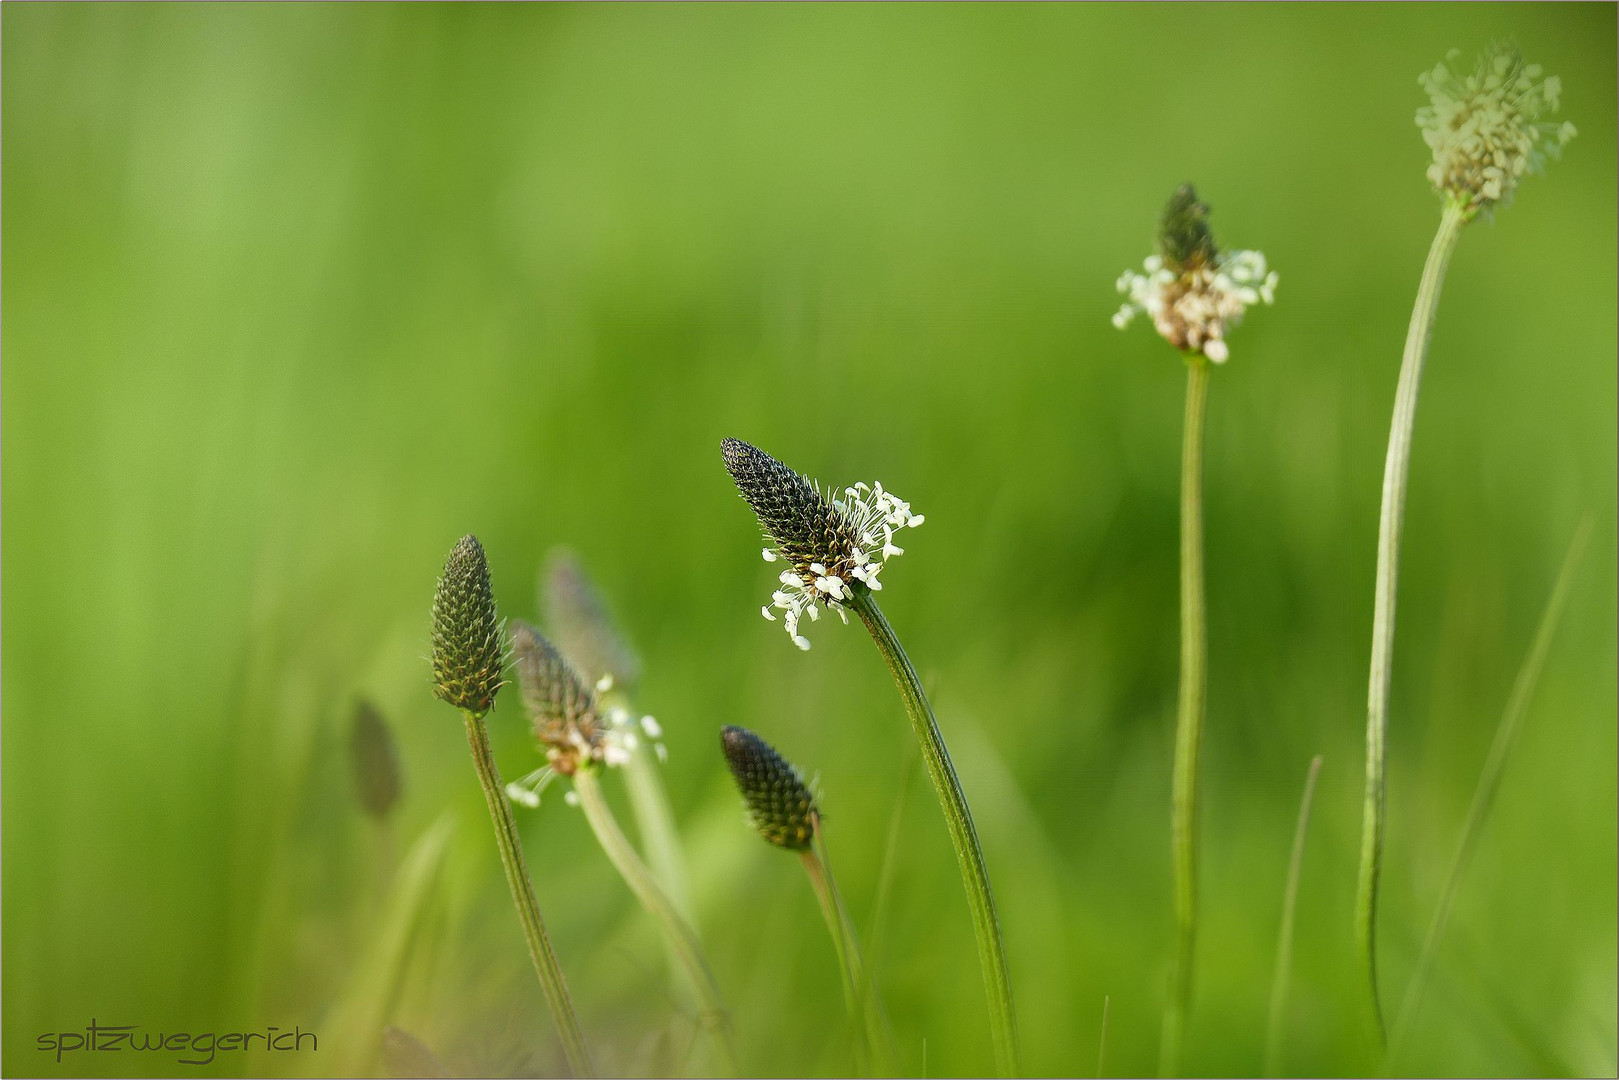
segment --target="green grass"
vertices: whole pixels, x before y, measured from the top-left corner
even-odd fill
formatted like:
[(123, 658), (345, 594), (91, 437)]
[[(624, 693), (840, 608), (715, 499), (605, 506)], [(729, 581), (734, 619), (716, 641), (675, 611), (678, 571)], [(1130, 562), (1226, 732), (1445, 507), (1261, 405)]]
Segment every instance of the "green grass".
[[(1028, 1072), (1090, 1073), (1108, 998), (1107, 1072), (1154, 1068), (1173, 931), (1167, 834), (1176, 680), (1176, 520), (1182, 362), (1150, 333), (1112, 330), (1113, 279), (1149, 252), (1157, 212), (1177, 183), (1194, 180), (1222, 234), (1264, 251), (1281, 275), (1277, 301), (1234, 332), (1207, 429), (1208, 711), (1203, 744), (1197, 985), (1184, 1063), (1198, 1073), (1258, 1070), (1301, 762), (1324, 755), (1298, 897), (1286, 1062), (1295, 1070), (1359, 1074), (1373, 1067), (1352, 927), (1379, 483), (1401, 342), (1437, 210), (1416, 125), (1417, 72), (1505, 35), (1560, 78), (1580, 138), (1491, 225), (1473, 225), (1449, 269), (1413, 447), (1392, 694), (1379, 972), (1391, 1001), (1404, 992), (1497, 721), (1575, 524), (1593, 515), (1591, 547), (1437, 955), (1405, 1067), (1450, 1075), (1616, 1071), (1616, 520), (1615, 7), (78, 7), (6, 4), (3, 14), (3, 522), (3, 1060), (7, 1075), (55, 1072), (35, 1036), (96, 1021), (191, 1031), (302, 1025), (323, 1034), (317, 1054), (220, 1057), (206, 1072), (322, 1074), (341, 1058), (330, 1016), (375, 954), (368, 826), (349, 791), (345, 733), (357, 694), (377, 702), (399, 736), (405, 784), (393, 835), (405, 852), (450, 813), (432, 932), (407, 967), (390, 1018), (460, 1072), (557, 1070), (562, 1061), (515, 922), (457, 718), (428, 692), (427, 611), (445, 550), (468, 531), (484, 540), (504, 612), (531, 617), (536, 577), (554, 543), (578, 550), (646, 662), (635, 702), (662, 722), (697, 921), (750, 1073), (840, 1075), (849, 1067), (838, 971), (799, 871), (749, 834), (715, 743), (724, 722), (783, 739), (820, 783), (851, 917), (868, 927), (912, 735), (860, 628), (819, 624), (808, 655), (757, 614), (773, 586), (752, 519), (719, 463), (720, 437), (746, 437), (826, 480), (880, 479), (928, 517), (884, 579), (883, 605), (916, 657), (975, 814), (1005, 932)], [(519, 825), (553, 942), (603, 1073), (683, 1059), (694, 1032), (669, 1004), (658, 936), (555, 788)], [(980, 1076), (994, 1066), (968, 912), (926, 783), (906, 799), (875, 973), (906, 1069)], [(537, 765), (514, 697), (488, 717), (504, 775)], [(173, 1073), (167, 1055), (79, 1055), (60, 1074)]]

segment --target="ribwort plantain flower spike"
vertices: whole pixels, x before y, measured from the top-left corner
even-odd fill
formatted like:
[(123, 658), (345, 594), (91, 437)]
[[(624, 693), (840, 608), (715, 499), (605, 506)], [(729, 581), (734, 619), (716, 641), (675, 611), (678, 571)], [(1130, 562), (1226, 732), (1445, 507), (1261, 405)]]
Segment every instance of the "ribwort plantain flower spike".
[(1560, 157), (1562, 147), (1578, 133), (1572, 123), (1540, 122), (1541, 115), (1558, 111), (1561, 83), (1556, 76), (1542, 78), (1541, 66), (1526, 63), (1516, 48), (1499, 42), (1477, 60), (1471, 74), (1462, 77), (1451, 68), (1460, 51), (1452, 49), (1445, 60), (1418, 78), (1431, 103), (1418, 109), (1415, 120), (1434, 156), (1426, 175), (1438, 193), (1462, 206), (1470, 215), (1509, 204), (1519, 182), (1526, 175), (1543, 170), (1546, 159)]
[(840, 497), (830, 488), (823, 492), (815, 483), (749, 443), (729, 437), (722, 442), (723, 461), (736, 486), (758, 518), (770, 544), (762, 552), (765, 562), (786, 562), (770, 604), (760, 608), (764, 618), (775, 622), (774, 610), (782, 612), (785, 629), (796, 646), (807, 651), (811, 644), (798, 630), (804, 616), (815, 622), (823, 609), (834, 610), (847, 623), (847, 606), (856, 589), (881, 590), (879, 575), (889, 559), (905, 552), (893, 541), (899, 530), (921, 526), (926, 517), (911, 513), (910, 505), (876, 483), (868, 486), (863, 481), (845, 489)]
[(1208, 226), (1209, 207), (1198, 200), (1192, 185), (1182, 185), (1172, 196), (1161, 216), (1157, 253), (1145, 259), (1142, 272), (1124, 271), (1115, 286), (1128, 299), (1111, 319), (1116, 328), (1125, 329), (1139, 313), (1149, 315), (1158, 333), (1175, 348), (1222, 364), (1229, 356), (1226, 333), (1241, 321), (1248, 307), (1273, 303), (1278, 277), (1261, 252), (1244, 250), (1220, 251)]
[(368, 815), (380, 822), (386, 819), (400, 798), (402, 783), (398, 750), (390, 728), (378, 709), (370, 701), (362, 699), (356, 704), (351, 725), (349, 743), (351, 771), (357, 800)]
[(762, 838), (775, 846), (796, 851), (806, 851), (812, 847), (819, 813), (814, 794), (799, 772), (758, 735), (739, 726), (725, 726), (721, 738), (725, 758), (746, 806), (749, 822)]
[(1434, 155), (1427, 176), (1443, 199), (1440, 220), (1420, 279), (1402, 356), (1386, 453), (1379, 526), (1367, 702), (1366, 775), (1355, 918), (1357, 944), (1368, 987), (1372, 1017), (1380, 1042), (1384, 1035), (1378, 971), (1377, 920), (1386, 818), (1386, 745), (1396, 625), (1399, 566), (1415, 417), (1426, 359), (1449, 262), (1466, 225), (1508, 203), (1523, 176), (1538, 169), (1576, 134), (1573, 125), (1542, 123), (1539, 116), (1557, 110), (1562, 86), (1556, 77), (1543, 78), (1538, 65), (1527, 65), (1511, 46), (1495, 45), (1478, 61), (1471, 75), (1459, 77), (1444, 62), (1418, 78), (1431, 102), (1418, 110), (1415, 119)]
[(556, 637), (559, 648), (585, 679), (595, 684), (606, 678), (619, 689), (631, 689), (639, 680), (642, 668), (639, 658), (620, 632), (610, 615), (605, 601), (573, 552), (558, 547), (548, 557), (545, 594), (546, 625)]
[(475, 536), (462, 537), (450, 554), (436, 589), (432, 612), (432, 662), (435, 695), (461, 710), (474, 764), (485, 799), (511, 896), (523, 930), (531, 959), (562, 1041), (570, 1070), (576, 1076), (592, 1076), (593, 1069), (561, 970), (550, 942), (527, 869), (517, 828), (493, 752), (484, 718), (504, 682), (505, 651), (504, 622), (498, 616), (485, 554)]
[[(879, 485), (846, 487), (843, 499), (820, 491), (812, 481), (748, 443), (729, 438), (722, 441), (723, 461), (734, 482), (758, 518), (772, 546), (763, 550), (766, 561), (785, 561), (789, 568), (781, 574), (782, 587), (772, 598), (794, 643), (804, 650), (810, 645), (797, 631), (804, 613), (814, 620), (822, 608), (835, 610), (846, 620), (850, 610), (863, 622), (893, 676), (937, 793), (955, 851), (969, 905), (984, 978), (999, 1074), (1014, 1077), (1019, 1071), (1015, 1016), (1003, 937), (983, 855), (960, 782), (918, 675), (877, 603), (878, 575), (888, 559), (903, 552), (893, 541), (898, 530), (922, 525), (924, 519)], [(769, 606), (763, 616), (774, 619)]]
[(503, 672), (505, 661), (503, 638), (504, 621), (499, 617), (491, 585), (486, 556), (476, 537), (468, 535), (455, 544), (436, 587), (432, 611), (432, 662), (435, 696), (475, 717), (483, 717), (493, 706), (496, 695), (504, 683)]
[[(532, 720), (536, 738), (545, 748), (549, 766), (555, 773), (570, 777), (594, 762), (612, 767), (626, 765), (643, 735), (661, 750), (661, 729), (650, 715), (638, 719), (621, 707), (604, 708), (593, 690), (548, 640), (528, 624), (517, 620), (512, 627), (512, 643), (521, 695)], [(536, 800), (543, 784), (538, 776), (530, 788)], [(528, 798), (517, 796), (517, 801), (529, 803)]]

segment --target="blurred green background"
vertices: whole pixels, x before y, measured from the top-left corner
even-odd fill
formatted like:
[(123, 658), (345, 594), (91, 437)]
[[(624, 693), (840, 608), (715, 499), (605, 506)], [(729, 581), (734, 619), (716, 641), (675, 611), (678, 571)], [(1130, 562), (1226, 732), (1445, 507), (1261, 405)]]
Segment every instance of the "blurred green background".
[[(319, 1052), (224, 1054), (196, 1073), (376, 1071), (380, 1025), (398, 1024), (463, 1075), (556, 1071), (561, 1059), (513, 916), (457, 715), (427, 692), (427, 614), (435, 577), (457, 536), (480, 535), (507, 615), (535, 617), (537, 576), (554, 544), (577, 550), (646, 662), (636, 704), (660, 718), (703, 931), (751, 1073), (838, 1076), (852, 1067), (834, 958), (801, 868), (748, 833), (717, 747), (722, 723), (752, 726), (821, 781), (836, 871), (869, 944), (909, 1072), (983, 1074), (993, 1062), (966, 906), (932, 790), (902, 781), (915, 747), (892, 684), (864, 633), (821, 622), (805, 655), (757, 613), (773, 587), (754, 523), (720, 466), (719, 439), (738, 434), (828, 482), (880, 479), (928, 517), (886, 576), (885, 609), (928, 681), (977, 817), (1005, 923), (1029, 1072), (1090, 1075), (1108, 997), (1107, 1073), (1153, 1070), (1170, 945), (1168, 798), (1177, 659), (1176, 521), (1183, 364), (1143, 325), (1113, 330), (1114, 278), (1149, 253), (1156, 214), (1177, 183), (1195, 180), (1226, 243), (1263, 249), (1282, 276), (1277, 303), (1240, 327), (1210, 395), (1207, 514), (1211, 659), (1202, 831), (1203, 923), (1187, 1068), (1239, 1076), (1259, 1069), (1288, 847), (1308, 759), (1326, 757), (1304, 864), (1285, 1069), (1351, 1075), (1374, 1067), (1351, 931), (1379, 482), (1399, 352), (1439, 203), (1424, 182), (1417, 73), (1508, 36), (1562, 81), (1578, 140), (1495, 221), (1468, 228), (1447, 282), (1416, 427), (1394, 684), (1382, 950), (1388, 999), (1402, 995), (1493, 731), (1577, 523), (1596, 526), (1544, 676), (1457, 904), (1403, 1070), (1452, 1074), (1614, 1074), (1616, 1033), (1615, 6), (5, 6), (3, 13), (4, 1063), (7, 1074), (173, 1073), (172, 1054), (42, 1054), (35, 1037), (100, 1021), (164, 1030), (314, 1029)], [(571, 808), (554, 796), (521, 818), (540, 901), (604, 1070), (679, 1070), (692, 1028), (666, 994), (658, 938)], [(361, 696), (377, 703), (399, 740), (405, 796), (385, 830), (360, 815), (349, 783), (348, 723)], [(507, 777), (538, 765), (513, 694), (490, 717)], [(891, 835), (892, 888), (875, 910)]]

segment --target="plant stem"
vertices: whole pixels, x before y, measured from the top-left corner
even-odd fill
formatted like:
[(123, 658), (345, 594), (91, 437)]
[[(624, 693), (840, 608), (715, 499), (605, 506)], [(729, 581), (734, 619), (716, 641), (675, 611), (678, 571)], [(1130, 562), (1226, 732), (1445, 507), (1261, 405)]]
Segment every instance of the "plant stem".
[(1265, 1067), (1266, 1076), (1277, 1077), (1281, 1059), (1284, 1014), (1289, 987), (1298, 888), (1306, 834), (1317, 780), (1323, 759), (1318, 753), (1310, 762), (1296, 825), (1286, 880), (1276, 963), (1268, 1016)]
[(656, 756), (649, 742), (640, 741), (624, 769), (626, 789), (647, 862), (658, 882), (682, 917), (691, 920), (691, 912), (683, 858), (667, 795), (659, 774)]
[(1379, 1043), (1385, 1038), (1376, 968), (1376, 916), (1385, 826), (1385, 743), (1392, 664), (1399, 555), (1413, 426), (1421, 377), (1446, 268), (1468, 214), (1462, 206), (1447, 201), (1423, 271), (1403, 353), (1387, 451), (1380, 514), (1372, 644), (1369, 681), (1366, 751), (1366, 781), (1355, 918), (1357, 942), (1370, 994), (1371, 1007)]
[(705, 961), (698, 936), (664, 892), (621, 830), (604, 796), (594, 769), (585, 768), (576, 773), (573, 780), (582, 810), (605, 853), (646, 910), (657, 919), (689, 975), (698, 995), (701, 1026), (707, 1031), (724, 1069), (733, 1077), (739, 1071), (725, 1007), (717, 986)]
[(892, 1057), (887, 1048), (887, 1034), (880, 1004), (870, 980), (869, 970), (863, 962), (857, 936), (836, 884), (818, 817), (815, 823), (815, 841), (813, 847), (799, 853), (817, 897), (834, 944), (844, 981), (844, 990), (851, 1023), (862, 1029), (868, 1067), (881, 1076), (891, 1073)]
[(1457, 891), (1483, 820), (1489, 810), (1509, 754), (1543, 668), (1591, 528), (1590, 520), (1584, 521), (1575, 534), (1541, 618), (1532, 646), (1517, 676), (1506, 707), (1494, 737), (1470, 805), (1433, 919), (1425, 938), (1393, 1030), (1386, 1064), (1392, 1064), (1408, 1033)]
[(467, 735), (494, 829), (508, 885), (524, 931), (530, 955), (561, 1038), (570, 1069), (578, 1076), (587, 1077), (595, 1075), (564, 979), (549, 940), (526, 865), (519, 835), (492, 752), (486, 727), (482, 717), (464, 713)]
[(1015, 1076), (1019, 1070), (1015, 1016), (1003, 938), (982, 851), (967, 803), (938, 725), (917, 674), (869, 589), (857, 586), (849, 602), (869, 630), (898, 687), (944, 813), (968, 897), (990, 1009), (991, 1028), (998, 1068), (1002, 1076)]
[(1206, 635), (1202, 505), (1204, 428), (1210, 363), (1199, 354), (1189, 355), (1181, 469), (1180, 542), (1180, 678), (1172, 788), (1172, 876), (1176, 933), (1160, 1056), (1160, 1076), (1178, 1074), (1190, 1002), (1197, 913), (1196, 844), (1198, 763), (1206, 693)]
[[(655, 751), (650, 741), (640, 740), (623, 769), (625, 784), (645, 859), (655, 878), (678, 913), (691, 925), (693, 920), (683, 856), (666, 791), (662, 783)], [(671, 992), (678, 1001), (695, 1002), (695, 993), (674, 944), (665, 937)]]

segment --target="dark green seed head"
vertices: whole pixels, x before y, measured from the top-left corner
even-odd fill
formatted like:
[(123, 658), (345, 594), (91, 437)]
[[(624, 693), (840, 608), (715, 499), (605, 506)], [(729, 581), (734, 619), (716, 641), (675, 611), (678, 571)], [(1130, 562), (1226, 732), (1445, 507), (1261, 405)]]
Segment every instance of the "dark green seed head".
[(802, 576), (810, 575), (809, 566), (815, 562), (829, 568), (847, 565), (861, 545), (858, 535), (842, 513), (838, 512), (807, 478), (752, 445), (732, 437), (722, 440), (723, 461), (739, 491), (756, 515), (765, 532), (783, 556)]
[(396, 744), (388, 724), (374, 705), (363, 699), (356, 704), (350, 728), (349, 746), (352, 775), (357, 800), (368, 815), (379, 820), (385, 819), (398, 801), (401, 791), (401, 771)]
[(489, 711), (504, 680), (503, 621), (499, 618), (491, 584), (485, 553), (477, 539), (469, 534), (461, 539), (450, 554), (435, 593), (432, 616), (432, 660), (435, 696), (479, 718)]
[(1161, 219), (1158, 246), (1168, 268), (1177, 272), (1194, 269), (1214, 260), (1218, 251), (1208, 222), (1209, 206), (1199, 201), (1192, 186), (1186, 183), (1178, 188), (1165, 207)]
[(611, 676), (615, 687), (631, 688), (639, 678), (641, 669), (639, 658), (618, 631), (599, 592), (573, 553), (560, 548), (553, 551), (548, 561), (545, 594), (546, 623), (556, 637), (558, 646), (582, 677), (593, 685), (604, 676)]
[(813, 844), (815, 824), (819, 813), (812, 793), (797, 770), (762, 739), (750, 731), (736, 726), (726, 726), (722, 731), (722, 746), (727, 762), (745, 803), (750, 820), (757, 832), (772, 845), (792, 850), (806, 850)]
[(600, 756), (602, 736), (594, 693), (549, 641), (530, 625), (518, 620), (512, 626), (512, 643), (521, 695), (532, 720), (536, 739), (547, 747), (549, 761), (558, 772), (570, 776), (584, 763)]

